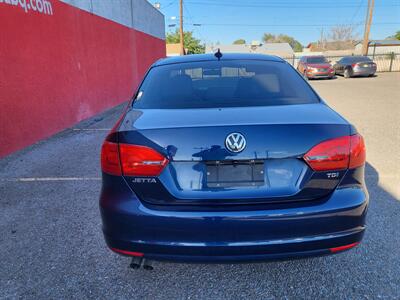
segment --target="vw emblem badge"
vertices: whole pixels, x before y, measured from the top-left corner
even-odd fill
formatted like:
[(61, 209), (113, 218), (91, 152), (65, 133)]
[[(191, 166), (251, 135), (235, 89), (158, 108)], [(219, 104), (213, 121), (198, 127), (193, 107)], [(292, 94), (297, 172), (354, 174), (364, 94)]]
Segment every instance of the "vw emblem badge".
[(236, 153), (238, 153), (244, 150), (246, 146), (246, 141), (243, 135), (239, 133), (230, 133), (226, 138), (225, 143), (225, 147), (230, 151)]

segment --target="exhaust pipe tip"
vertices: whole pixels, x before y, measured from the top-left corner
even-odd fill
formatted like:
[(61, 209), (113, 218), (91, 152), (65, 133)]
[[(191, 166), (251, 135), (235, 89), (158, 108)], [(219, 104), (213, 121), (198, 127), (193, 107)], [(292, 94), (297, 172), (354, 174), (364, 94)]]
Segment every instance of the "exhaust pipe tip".
[(152, 265), (152, 261), (150, 260), (143, 259), (143, 269), (148, 270), (152, 270), (155, 268)]
[(131, 263), (130, 263), (129, 267), (133, 269), (139, 269), (142, 263), (143, 259), (144, 258), (138, 257), (132, 257)]

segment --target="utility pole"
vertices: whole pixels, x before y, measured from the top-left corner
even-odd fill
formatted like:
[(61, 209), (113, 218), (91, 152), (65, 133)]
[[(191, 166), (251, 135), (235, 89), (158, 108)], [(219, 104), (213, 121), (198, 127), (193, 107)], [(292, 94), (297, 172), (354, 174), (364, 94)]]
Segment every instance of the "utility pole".
[(365, 34), (368, 21), (369, 17), (370, 4), (371, 0), (368, 0), (367, 12), (365, 20), (364, 29), (364, 34)]
[(320, 35), (320, 48), (322, 52), (324, 49), (324, 30), (325, 29), (321, 28)]
[(362, 55), (367, 55), (368, 53), (369, 41), (369, 37), (372, 21), (373, 12), (374, 6), (374, 0), (368, 0), (368, 5), (366, 21), (365, 26), (364, 37), (362, 51)]
[(183, 23), (183, 0), (180, 0), (180, 55), (185, 55), (184, 40)]

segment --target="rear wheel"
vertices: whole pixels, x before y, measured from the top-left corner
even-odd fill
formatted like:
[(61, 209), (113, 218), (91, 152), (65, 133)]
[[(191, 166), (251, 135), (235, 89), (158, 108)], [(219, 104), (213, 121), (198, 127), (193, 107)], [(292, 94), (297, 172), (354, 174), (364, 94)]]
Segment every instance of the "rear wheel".
[(348, 68), (344, 70), (344, 78), (350, 78), (351, 76), (351, 70)]

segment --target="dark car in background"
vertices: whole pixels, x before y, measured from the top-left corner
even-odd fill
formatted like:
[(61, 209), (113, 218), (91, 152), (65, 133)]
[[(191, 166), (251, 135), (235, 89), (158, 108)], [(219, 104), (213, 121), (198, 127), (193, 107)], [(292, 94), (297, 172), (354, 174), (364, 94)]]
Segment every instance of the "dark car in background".
[(225, 262), (254, 261), (333, 254), (358, 246), (363, 236), (368, 203), (368, 194), (364, 181), (365, 149), (363, 139), (352, 125), (323, 102), (307, 82), (286, 62), (278, 57), (252, 54), (187, 55), (164, 59), (153, 64), (121, 119), (105, 139), (101, 152), (102, 182), (100, 205), (105, 241), (114, 252), (140, 259), (197, 262)]
[(297, 67), (297, 69), (306, 79), (319, 78), (327, 78), (331, 79), (335, 76), (332, 66), (327, 59), (323, 56), (304, 56), (301, 57)]
[(365, 56), (347, 56), (342, 58), (334, 64), (333, 69), (334, 67), (335, 74), (339, 74), (344, 76), (344, 78), (348, 78), (356, 76), (372, 76), (376, 73), (377, 67), (376, 63), (373, 62), (369, 57)]

